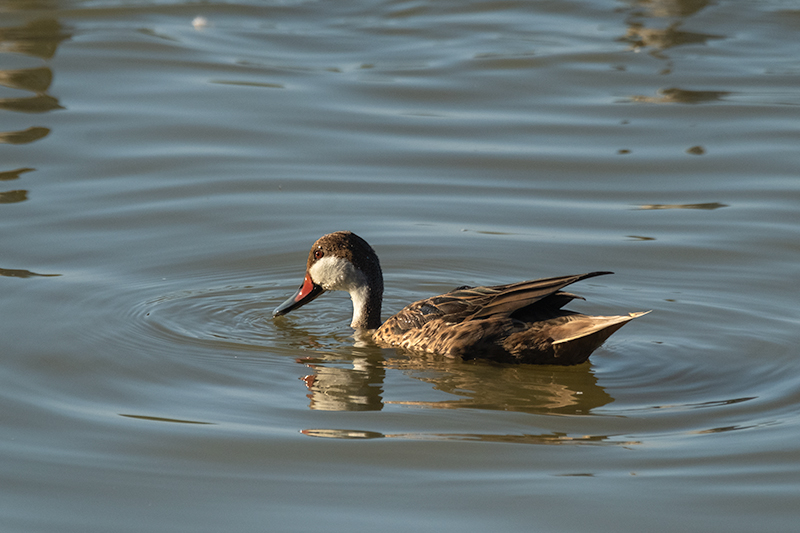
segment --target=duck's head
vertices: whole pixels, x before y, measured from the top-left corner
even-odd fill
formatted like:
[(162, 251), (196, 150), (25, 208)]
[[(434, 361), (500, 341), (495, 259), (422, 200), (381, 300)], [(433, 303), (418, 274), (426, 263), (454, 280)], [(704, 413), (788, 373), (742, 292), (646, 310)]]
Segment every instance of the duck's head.
[(368, 243), (354, 233), (347, 231), (340, 231), (323, 236), (315, 242), (309, 253), (304, 281), (296, 293), (273, 311), (275, 317), (283, 315), (310, 302), (326, 291), (339, 290), (347, 291), (350, 295), (353, 303), (353, 318), (351, 326), (358, 329), (373, 329), (379, 327), (383, 284), (382, 274), (378, 257)]

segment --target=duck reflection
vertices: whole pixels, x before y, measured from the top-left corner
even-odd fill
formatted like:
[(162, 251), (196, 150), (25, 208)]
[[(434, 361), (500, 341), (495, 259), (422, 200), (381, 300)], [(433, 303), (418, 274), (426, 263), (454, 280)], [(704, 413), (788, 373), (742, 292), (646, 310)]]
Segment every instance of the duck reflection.
[(314, 372), (301, 378), (308, 390), (309, 408), (314, 410), (337, 411), (377, 411), (383, 409), (383, 386), (385, 375), (385, 369), (381, 362), (380, 356), (357, 356), (348, 361), (338, 356), (298, 359), (298, 362), (305, 365)]
[(377, 411), (383, 408), (383, 387), (386, 371), (383, 351), (373, 343), (360, 339), (354, 339), (352, 330), (348, 330), (347, 335), (331, 334), (329, 329), (324, 329), (317, 332), (309, 328), (304, 328), (284, 323), (275, 323), (277, 330), (284, 336), (283, 343), (295, 353), (299, 350), (313, 351), (313, 356), (297, 358), (297, 362), (307, 367), (311, 372), (301, 378), (308, 390), (309, 408), (315, 410), (338, 411)]
[[(424, 408), (453, 409), (461, 408), (524, 412), (532, 414), (581, 415), (612, 402), (613, 398), (598, 384), (589, 363), (570, 367), (552, 367), (537, 365), (503, 365), (481, 361), (465, 362), (432, 355), (409, 355), (401, 350), (361, 347), (355, 348), (359, 355), (347, 357), (336, 353), (296, 360), (313, 371), (301, 379), (308, 389), (309, 408), (317, 410), (344, 411), (380, 410), (385, 405), (404, 405)], [(586, 435), (561, 432), (508, 434), (498, 433), (442, 433), (434, 432), (388, 433), (352, 428), (307, 428), (300, 431), (308, 437), (340, 439), (372, 439), (387, 438), (471, 441), (544, 445), (602, 445), (633, 446), (641, 442), (622, 439), (614, 435)], [(432, 386), (434, 390), (447, 394), (450, 398), (436, 401), (407, 398), (384, 400), (384, 396), (394, 396), (402, 386), (386, 390), (385, 378), (394, 371)]]
[[(296, 360), (311, 370), (302, 380), (308, 390), (309, 408), (316, 410), (345, 411), (375, 411), (383, 409), (384, 405), (403, 405), (443, 409), (457, 409), (462, 408), (524, 412), (542, 414), (587, 414), (592, 410), (612, 402), (613, 398), (599, 385), (589, 363), (572, 367), (517, 365), (507, 365), (484, 362), (465, 362), (434, 355), (411, 355), (399, 350), (363, 345), (358, 347)], [(437, 400), (397, 397), (387, 400), (385, 396), (395, 396), (396, 390), (386, 390), (386, 375), (393, 371), (430, 385), (433, 390), (448, 394), (446, 398)]]
[(465, 408), (524, 412), (542, 414), (588, 414), (591, 410), (612, 402), (613, 398), (599, 386), (588, 362), (572, 367), (517, 365), (505, 365), (481, 362), (468, 363), (446, 360), (436, 356), (421, 359), (418, 355), (410, 356), (399, 355), (387, 361), (387, 367), (399, 369), (408, 376), (432, 385), (433, 389), (451, 394), (453, 398), (437, 401), (395, 400), (387, 403), (449, 409)]

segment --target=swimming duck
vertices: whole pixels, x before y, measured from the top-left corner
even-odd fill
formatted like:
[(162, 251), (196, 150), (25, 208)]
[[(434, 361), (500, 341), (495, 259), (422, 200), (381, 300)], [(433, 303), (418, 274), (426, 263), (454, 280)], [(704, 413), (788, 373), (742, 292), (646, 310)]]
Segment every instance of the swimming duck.
[(414, 351), (424, 351), (462, 359), (489, 359), (497, 362), (570, 365), (582, 363), (612, 334), (631, 320), (647, 313), (641, 312), (618, 316), (589, 316), (562, 309), (569, 301), (582, 297), (560, 290), (573, 283), (612, 272), (598, 272), (526, 281), (504, 285), (476, 287), (462, 286), (450, 292), (412, 303), (382, 324), (380, 317), (384, 284), (379, 260), (373, 249), (364, 239), (349, 231), (340, 231), (323, 236), (315, 242), (309, 253), (304, 281), (297, 292), (274, 310), (273, 317), (284, 315), (312, 301), (326, 291), (340, 290), (349, 292), (353, 305), (352, 327), (359, 330), (371, 330), (372, 337), (379, 345), (400, 347)]

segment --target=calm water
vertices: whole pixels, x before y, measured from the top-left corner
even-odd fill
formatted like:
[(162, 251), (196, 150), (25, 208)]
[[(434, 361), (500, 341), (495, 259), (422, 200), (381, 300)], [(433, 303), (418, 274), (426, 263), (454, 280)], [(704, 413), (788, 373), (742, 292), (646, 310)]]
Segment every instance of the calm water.
[[(0, 486), (0, 527), (4, 532), (209, 531), (644, 531), (795, 532), (800, 514), (800, 318), (796, 286), (800, 279), (800, 57), (797, 46), (800, 11), (792, 0), (751, 2), (686, 0), (244, 2), (9, 0), (0, 2)], [(573, 287), (588, 300), (571, 308), (596, 314), (654, 310), (620, 331), (584, 365), (568, 368), (506, 366), (415, 357), (354, 343), (349, 326), (350, 304), (345, 294), (329, 294), (284, 319), (272, 321), (271, 310), (299, 286), (309, 245), (323, 233), (348, 228), (367, 238), (380, 255), (387, 283), (384, 313), (461, 284), (497, 283), (598, 270), (617, 272)]]

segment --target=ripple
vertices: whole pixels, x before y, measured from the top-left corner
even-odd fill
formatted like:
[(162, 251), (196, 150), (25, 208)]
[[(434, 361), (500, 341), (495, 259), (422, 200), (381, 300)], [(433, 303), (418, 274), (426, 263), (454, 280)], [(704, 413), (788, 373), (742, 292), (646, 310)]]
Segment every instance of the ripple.
[(129, 330), (114, 340), (153, 350), (154, 345), (172, 354), (184, 354), (189, 347), (203, 353), (211, 353), (212, 357), (227, 356), (263, 358), (273, 356), (297, 358), (299, 353), (334, 354), (347, 358), (354, 345), (353, 333), (348, 324), (349, 302), (338, 299), (347, 295), (331, 295), (323, 302), (314, 305), (314, 311), (273, 319), (272, 310), (292, 292), (293, 283), (232, 283), (220, 286), (179, 289), (154, 295), (134, 303), (125, 314), (125, 318), (134, 331)]
[(270, 320), (269, 306), (265, 302), (265, 295), (271, 288), (246, 285), (231, 285), (222, 287), (180, 290), (157, 296), (142, 302), (132, 309), (132, 317), (148, 336), (168, 341), (178, 345), (199, 344), (219, 349), (260, 350), (273, 344), (274, 336), (271, 332), (275, 329), (265, 327)]

